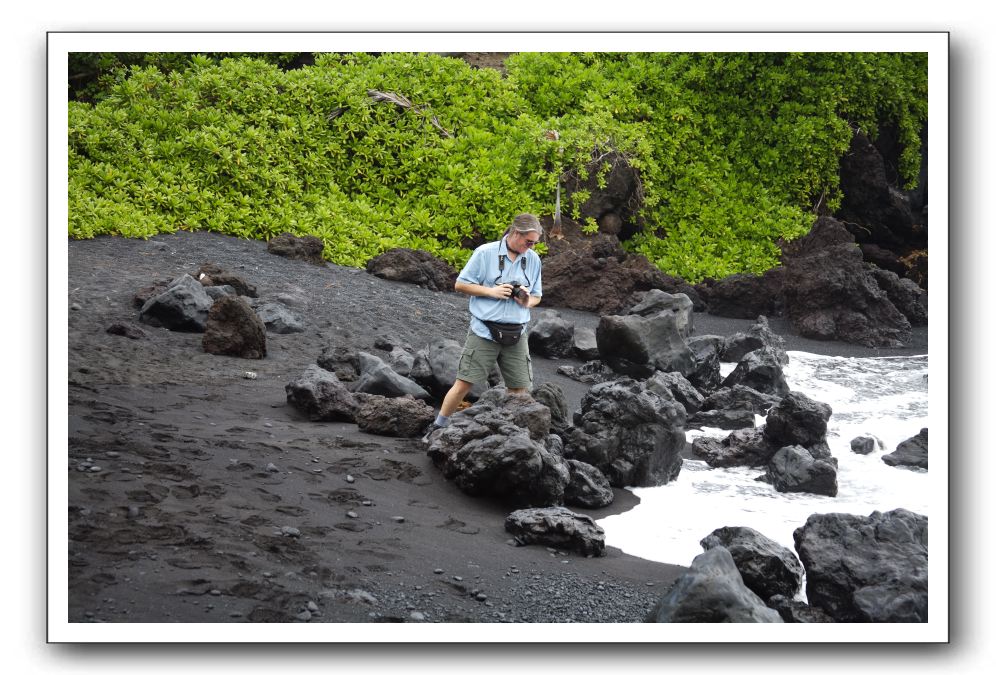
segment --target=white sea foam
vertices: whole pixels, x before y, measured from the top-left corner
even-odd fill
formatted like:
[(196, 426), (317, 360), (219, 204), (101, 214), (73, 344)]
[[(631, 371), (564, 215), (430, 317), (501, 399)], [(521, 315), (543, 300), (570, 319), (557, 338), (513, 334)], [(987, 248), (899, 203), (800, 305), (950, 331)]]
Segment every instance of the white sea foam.
[[(838, 494), (835, 498), (801, 493), (779, 493), (769, 484), (755, 480), (764, 470), (743, 468), (713, 469), (703, 461), (686, 460), (677, 479), (665, 486), (631, 489), (642, 501), (635, 509), (597, 521), (606, 533), (606, 543), (633, 555), (657, 561), (686, 565), (703, 550), (698, 541), (722, 526), (749, 526), (794, 551), (793, 532), (813, 513), (843, 512), (861, 515), (901, 508), (929, 516), (931, 501), (947, 497), (931, 492), (926, 471), (891, 467), (882, 462), (882, 455), (893, 451), (899, 443), (928, 426), (927, 357), (852, 358), (830, 357), (801, 352), (789, 352), (790, 362), (783, 370), (791, 389), (832, 406), (833, 412), (828, 425), (827, 442), (838, 461)], [(885, 445), (868, 456), (851, 452), (850, 440), (861, 434), (872, 434)], [(728, 430), (688, 431), (689, 441), (697, 435), (726, 437)], [(734, 366), (723, 364), (727, 374)]]

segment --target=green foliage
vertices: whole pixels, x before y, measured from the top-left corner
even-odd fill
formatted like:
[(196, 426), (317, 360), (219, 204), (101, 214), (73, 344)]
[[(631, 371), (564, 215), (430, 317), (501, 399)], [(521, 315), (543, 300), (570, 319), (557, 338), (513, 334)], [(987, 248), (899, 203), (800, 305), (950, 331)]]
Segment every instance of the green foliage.
[[(150, 54), (145, 66), (113, 70), (113, 84), (98, 103), (69, 103), (69, 233), (76, 238), (108, 234), (145, 237), (161, 232), (204, 229), (242, 237), (267, 239), (285, 231), (321, 237), (328, 260), (357, 267), (387, 249), (403, 246), (427, 250), (458, 266), (468, 258), (467, 240), (497, 238), (517, 212), (552, 213), (558, 177), (570, 175), (604, 184), (609, 167), (604, 157), (622, 154), (639, 172), (643, 193), (642, 232), (627, 243), (666, 272), (692, 281), (739, 272), (760, 273), (777, 262), (777, 240), (797, 237), (809, 230), (815, 200), (834, 206), (840, 201), (837, 169), (855, 126), (873, 135), (883, 123), (897, 126), (903, 146), (901, 171), (907, 182), (915, 180), (919, 161), (919, 133), (926, 116), (926, 56), (914, 54), (516, 54), (507, 61), (509, 77), (434, 54), (318, 54), (313, 66), (283, 71), (278, 54), (261, 58), (177, 55), (177, 62)], [(577, 191), (561, 207), (577, 221), (587, 192)], [(377, 100), (370, 91), (394, 96)]]
[(165, 73), (185, 70), (191, 66), (194, 59), (205, 59), (216, 63), (226, 58), (254, 58), (287, 68), (307, 55), (301, 53), (270, 52), (258, 53), (216, 53), (198, 54), (182, 52), (73, 52), (68, 54), (68, 80), (70, 100), (93, 102), (104, 99), (113, 87), (127, 77), (132, 67), (154, 67)]

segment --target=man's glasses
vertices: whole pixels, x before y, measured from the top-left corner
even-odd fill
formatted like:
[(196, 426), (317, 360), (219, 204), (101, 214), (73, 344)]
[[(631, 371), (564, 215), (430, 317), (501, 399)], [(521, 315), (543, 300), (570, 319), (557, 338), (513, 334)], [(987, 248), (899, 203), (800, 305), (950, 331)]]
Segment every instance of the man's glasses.
[(538, 238), (533, 240), (527, 239), (523, 239), (523, 243), (528, 247), (531, 247), (535, 245), (539, 242)]

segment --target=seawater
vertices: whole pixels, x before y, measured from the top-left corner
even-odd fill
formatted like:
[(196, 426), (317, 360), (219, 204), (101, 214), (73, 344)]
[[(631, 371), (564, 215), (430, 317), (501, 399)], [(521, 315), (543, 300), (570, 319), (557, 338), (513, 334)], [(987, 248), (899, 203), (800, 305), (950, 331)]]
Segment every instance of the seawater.
[[(866, 516), (873, 512), (902, 508), (929, 516), (931, 500), (946, 499), (946, 495), (932, 494), (925, 470), (890, 467), (881, 458), (928, 425), (928, 356), (865, 358), (831, 357), (792, 351), (783, 372), (791, 389), (830, 405), (833, 411), (828, 424), (827, 442), (838, 461), (838, 496), (830, 497), (801, 493), (779, 493), (770, 485), (756, 480), (764, 468), (712, 468), (702, 461), (685, 459), (679, 476), (667, 485), (649, 488), (629, 488), (642, 501), (632, 510), (597, 521), (606, 532), (606, 543), (641, 558), (686, 566), (703, 550), (699, 542), (717, 528), (728, 526), (749, 526), (795, 552), (793, 533), (813, 513), (849, 513)], [(850, 449), (850, 440), (865, 433), (877, 437), (885, 447), (861, 456)], [(687, 431), (689, 442), (699, 435), (724, 438), (730, 431), (707, 429)], [(722, 364), (724, 377), (736, 364)], [(757, 417), (758, 427), (765, 419)]]

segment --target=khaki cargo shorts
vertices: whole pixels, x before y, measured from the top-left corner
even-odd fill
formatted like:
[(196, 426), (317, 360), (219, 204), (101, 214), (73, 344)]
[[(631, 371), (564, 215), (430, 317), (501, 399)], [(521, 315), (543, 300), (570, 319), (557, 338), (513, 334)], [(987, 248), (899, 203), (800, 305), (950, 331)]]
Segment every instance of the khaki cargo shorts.
[(523, 334), (518, 343), (511, 346), (503, 346), (493, 341), (482, 338), (471, 331), (467, 337), (458, 367), (457, 378), (473, 384), (483, 384), (487, 382), (488, 374), (497, 362), (507, 388), (516, 388), (531, 389), (533, 378), (531, 360), (528, 348), (528, 334)]

